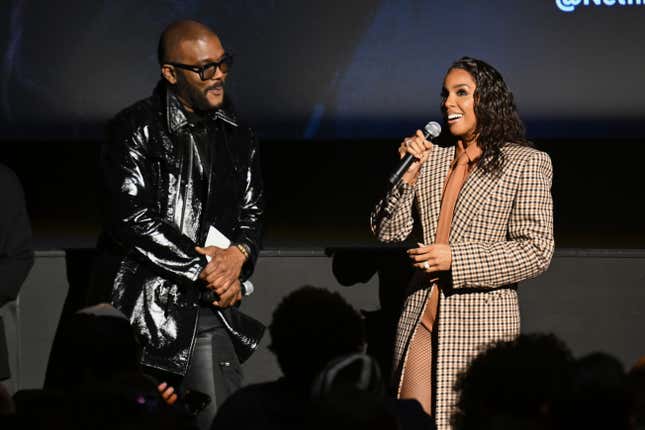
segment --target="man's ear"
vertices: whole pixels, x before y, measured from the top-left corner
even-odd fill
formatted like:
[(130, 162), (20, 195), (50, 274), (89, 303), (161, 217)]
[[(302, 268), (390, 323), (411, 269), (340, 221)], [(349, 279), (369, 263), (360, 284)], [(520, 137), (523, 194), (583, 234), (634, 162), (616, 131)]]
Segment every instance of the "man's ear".
[(171, 65), (165, 64), (161, 66), (161, 74), (166, 81), (174, 86), (177, 82), (176, 72), (175, 69)]

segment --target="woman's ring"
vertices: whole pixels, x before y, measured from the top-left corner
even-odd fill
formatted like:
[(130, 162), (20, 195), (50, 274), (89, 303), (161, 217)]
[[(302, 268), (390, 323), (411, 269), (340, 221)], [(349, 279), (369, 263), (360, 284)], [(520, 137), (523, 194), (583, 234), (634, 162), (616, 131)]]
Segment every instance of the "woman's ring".
[(428, 261), (426, 261), (423, 263), (423, 267), (427, 270), (431, 269), (430, 268), (430, 266), (428, 262)]

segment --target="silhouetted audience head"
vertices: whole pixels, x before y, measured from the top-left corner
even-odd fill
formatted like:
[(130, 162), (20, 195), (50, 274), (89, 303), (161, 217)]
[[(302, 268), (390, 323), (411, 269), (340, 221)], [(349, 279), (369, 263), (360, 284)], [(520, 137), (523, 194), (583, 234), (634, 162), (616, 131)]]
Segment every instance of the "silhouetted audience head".
[(143, 374), (139, 363), (140, 347), (128, 320), (121, 312), (108, 304), (101, 304), (80, 310), (62, 323), (60, 331), (61, 349), (65, 354), (55, 379), (56, 383), (44, 390), (21, 390), (15, 396), (18, 415), (25, 428), (70, 429), (177, 429), (186, 427), (185, 418), (165, 403), (152, 379)]
[(63, 323), (61, 329), (61, 349), (65, 355), (65, 359), (61, 361), (61, 369), (56, 369), (59, 374), (55, 379), (58, 384), (64, 383), (66, 385), (51, 388), (65, 389), (82, 384), (97, 381), (109, 381), (116, 375), (124, 373), (140, 373), (139, 360), (141, 349), (128, 319), (118, 310), (108, 304), (100, 304), (80, 310)]
[(69, 391), (60, 391), (24, 390), (16, 393), (17, 410), (21, 428), (54, 430), (59, 429), (71, 430), (90, 429), (100, 430), (125, 429), (139, 430), (152, 429), (158, 430), (183, 429), (188, 426), (183, 417), (166, 404), (158, 392), (155, 383), (142, 374), (122, 374), (109, 381), (103, 381), (93, 384), (87, 384)]
[(375, 360), (367, 354), (359, 353), (351, 353), (353, 354), (342, 355), (330, 361), (320, 372), (316, 377), (311, 387), (312, 399), (316, 401), (332, 396), (338, 391), (348, 390), (374, 393), (380, 396), (384, 395), (384, 387), (379, 368)]
[(84, 429), (88, 428), (109, 430), (114, 429), (130, 429), (135, 430), (154, 429), (158, 430), (167, 429), (180, 429), (185, 427), (183, 420), (161, 397), (154, 382), (145, 375), (141, 374), (122, 374), (115, 377), (110, 381), (104, 381), (93, 386), (87, 386), (76, 392), (66, 400), (66, 404), (69, 409), (69, 416), (76, 420), (74, 424), (75, 428)]
[(645, 356), (640, 358), (634, 367), (629, 372), (627, 376), (627, 383), (628, 391), (631, 401), (631, 409), (630, 414), (632, 426), (635, 430), (645, 430)]
[(573, 359), (566, 345), (553, 335), (545, 334), (521, 335), (512, 341), (501, 341), (493, 344), (474, 359), (466, 371), (460, 375), (455, 387), (459, 394), (456, 411), (452, 418), (453, 427), (457, 430), (480, 429), (501, 429), (514, 428), (537, 429), (553, 428), (561, 412), (559, 410), (570, 389), (571, 373)]
[(373, 430), (398, 429), (398, 423), (396, 412), (392, 407), (388, 407), (385, 397), (385, 392), (378, 365), (375, 360), (364, 354), (351, 354), (336, 358), (326, 365), (316, 378), (312, 386), (312, 400), (311, 409), (308, 419), (308, 428), (314, 430), (324, 430), (332, 428), (336, 430)]
[(626, 376), (622, 364), (615, 358), (607, 354), (597, 352), (585, 356), (575, 361), (571, 397), (567, 405), (565, 418), (561, 428), (606, 429), (610, 428), (620, 430), (629, 428), (629, 406), (626, 383)]
[(317, 374), (331, 360), (341, 355), (363, 351), (365, 344), (365, 338), (362, 318), (359, 313), (338, 294), (320, 288), (305, 286), (287, 295), (275, 309), (269, 329), (271, 336), (270, 348), (275, 354), (285, 377), (293, 382), (309, 385)]

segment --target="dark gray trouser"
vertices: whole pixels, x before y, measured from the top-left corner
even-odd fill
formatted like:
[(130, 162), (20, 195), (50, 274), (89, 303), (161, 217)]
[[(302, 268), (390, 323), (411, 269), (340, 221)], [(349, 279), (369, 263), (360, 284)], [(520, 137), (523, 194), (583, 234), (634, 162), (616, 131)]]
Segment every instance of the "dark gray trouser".
[(234, 350), (230, 336), (215, 313), (211, 309), (202, 307), (200, 313), (197, 337), (189, 371), (183, 380), (182, 389), (195, 390), (211, 396), (211, 402), (197, 417), (197, 424), (200, 429), (210, 429), (217, 407), (221, 405), (228, 396), (241, 387), (242, 381), (242, 373), (241, 366)]

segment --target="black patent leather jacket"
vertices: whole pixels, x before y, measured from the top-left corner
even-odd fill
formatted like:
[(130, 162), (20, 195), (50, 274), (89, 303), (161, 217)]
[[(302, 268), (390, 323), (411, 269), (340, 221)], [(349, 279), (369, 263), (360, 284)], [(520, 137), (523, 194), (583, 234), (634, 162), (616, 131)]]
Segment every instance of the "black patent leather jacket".
[[(107, 300), (127, 315), (143, 343), (142, 364), (182, 375), (187, 372), (195, 339), (199, 309), (199, 275), (208, 261), (193, 248), (203, 245), (210, 225), (214, 226), (236, 243), (246, 244), (251, 253), (242, 270), (243, 280), (251, 275), (258, 253), (263, 205), (263, 192), (257, 143), (252, 131), (238, 122), (226, 103), (222, 109), (211, 112), (204, 123), (189, 124), (177, 98), (160, 82), (152, 97), (141, 101), (119, 113), (109, 124), (108, 141), (101, 147), (100, 162), (104, 191), (104, 229), (99, 241), (99, 254), (93, 276), (92, 301)], [(194, 140), (204, 133), (208, 136), (209, 164), (202, 160)]]

